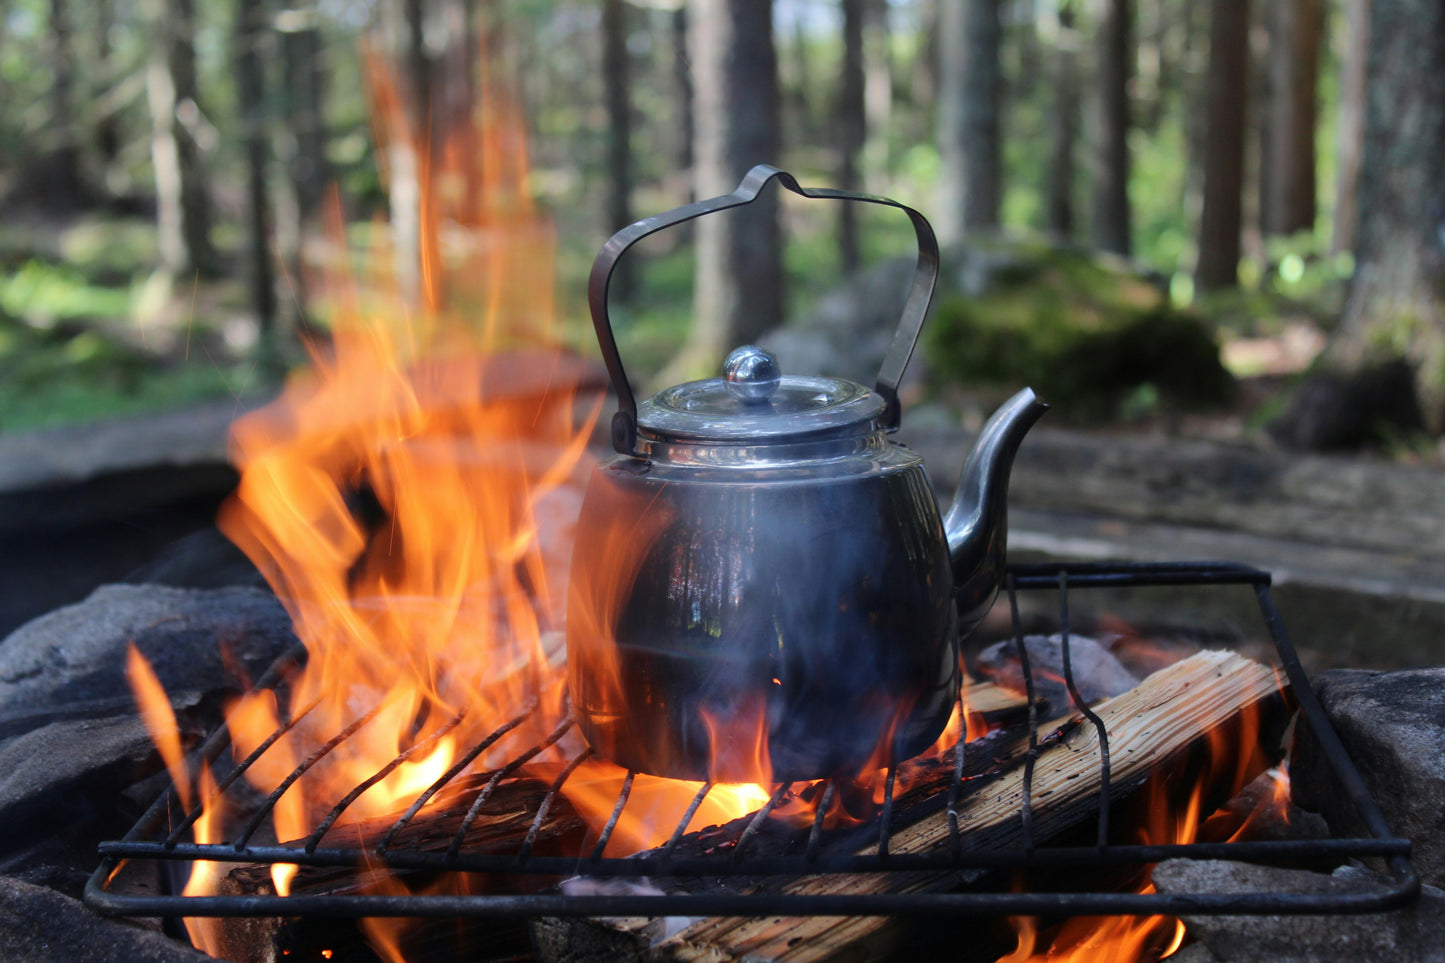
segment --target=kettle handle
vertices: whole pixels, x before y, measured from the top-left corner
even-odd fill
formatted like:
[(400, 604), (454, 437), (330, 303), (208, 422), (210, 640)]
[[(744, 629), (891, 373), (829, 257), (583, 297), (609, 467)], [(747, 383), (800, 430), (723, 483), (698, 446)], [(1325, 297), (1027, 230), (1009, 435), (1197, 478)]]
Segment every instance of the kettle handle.
[(618, 453), (644, 456), (637, 448), (637, 405), (618, 352), (606, 305), (611, 277), (623, 253), (636, 242), (654, 233), (701, 216), (751, 203), (770, 180), (777, 179), (781, 186), (805, 198), (860, 201), (896, 208), (907, 214), (913, 224), (918, 244), (918, 260), (899, 324), (877, 376), (875, 390), (884, 399), (883, 428), (890, 433), (898, 428), (901, 415), (897, 392), (930, 305), (939, 270), (939, 252), (936, 237), (928, 221), (918, 211), (890, 199), (874, 195), (831, 189), (801, 187), (792, 174), (762, 163), (752, 168), (733, 193), (699, 201), (634, 222), (613, 235), (602, 247), (591, 270), (588, 287), (589, 304), (596, 334), (620, 406), (610, 425), (613, 445)]

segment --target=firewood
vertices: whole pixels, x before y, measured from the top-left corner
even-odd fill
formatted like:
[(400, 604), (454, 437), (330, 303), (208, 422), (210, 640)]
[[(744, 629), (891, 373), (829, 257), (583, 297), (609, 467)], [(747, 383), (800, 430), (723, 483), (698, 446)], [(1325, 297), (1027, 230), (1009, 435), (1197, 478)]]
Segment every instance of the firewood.
[[(817, 963), (845, 958), (851, 961), (886, 958), (904, 923), (879, 917), (715, 918), (700, 920), (660, 940), (661, 920), (541, 921), (533, 930), (547, 960), (570, 963), (601, 952), (617, 954), (612, 958), (712, 962), (737, 959), (783, 963)], [(1099, 704), (1094, 710), (1108, 730), (1111, 762), (1111, 803), (1126, 797), (1148, 778), (1184, 758), (1212, 732), (1236, 724), (1248, 709), (1280, 703), (1281, 681), (1273, 670), (1229, 652), (1203, 652), (1154, 674), (1131, 691)], [(1031, 795), (1034, 842), (1042, 844), (1095, 815), (1101, 802), (1098, 737), (1092, 725), (1065, 718), (1038, 727), (1042, 749), (1035, 763)], [(977, 851), (1021, 845), (1024, 766), (1016, 756), (999, 776), (967, 794), (959, 803), (959, 822), (966, 846)], [(754, 890), (798, 894), (917, 892), (956, 888), (959, 874), (911, 873), (805, 877), (777, 886), (759, 883)], [(924, 853), (949, 844), (947, 812), (935, 812), (893, 833), (890, 853)]]

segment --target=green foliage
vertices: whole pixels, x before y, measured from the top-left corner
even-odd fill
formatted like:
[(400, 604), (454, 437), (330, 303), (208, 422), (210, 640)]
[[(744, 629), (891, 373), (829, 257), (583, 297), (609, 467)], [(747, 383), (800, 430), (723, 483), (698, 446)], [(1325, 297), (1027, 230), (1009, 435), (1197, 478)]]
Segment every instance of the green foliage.
[(128, 313), (132, 298), (132, 289), (99, 286), (89, 283), (80, 270), (74, 267), (31, 260), (24, 263), (14, 274), (0, 279), (0, 310), (39, 329), (48, 329), (63, 321), (124, 317)]
[(0, 316), (0, 431), (11, 431), (174, 406), (233, 393), (238, 374), (209, 364), (167, 364), (146, 353), (91, 328), (67, 323), (48, 330), (38, 330), (9, 316)]
[(1232, 396), (1233, 379), (1223, 367), (1209, 325), (1198, 316), (1172, 307), (1163, 293), (1138, 275), (1070, 250), (1043, 251), (1034, 246), (995, 272), (987, 292), (978, 298), (957, 294), (943, 299), (927, 332), (934, 376), (940, 382), (992, 385), (1031, 383), (1068, 418), (1082, 420), (1139, 416), (1162, 404), (1185, 410), (1222, 404)]

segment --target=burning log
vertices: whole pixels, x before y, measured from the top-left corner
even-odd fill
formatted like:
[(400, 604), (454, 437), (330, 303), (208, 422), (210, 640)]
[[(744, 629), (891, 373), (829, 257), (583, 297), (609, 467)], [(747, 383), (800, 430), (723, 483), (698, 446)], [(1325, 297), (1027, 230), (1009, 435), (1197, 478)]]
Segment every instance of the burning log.
[[(1095, 711), (1107, 731), (1111, 764), (1109, 803), (1121, 802), (1154, 777), (1174, 772), (1203, 753), (1214, 757), (1199, 776), (1198, 793), (1221, 801), (1264, 768), (1266, 760), (1258, 748), (1263, 713), (1283, 718), (1282, 682), (1273, 670), (1229, 652), (1203, 652), (1154, 674), (1129, 692), (1100, 704)], [(901, 921), (875, 917), (763, 918), (703, 918), (680, 929), (664, 920), (543, 920), (533, 929), (545, 958), (561, 963), (594, 959), (785, 961), (795, 963), (882, 958), (898, 936)], [(1102, 798), (1099, 737), (1093, 724), (1064, 718), (1038, 728), (1039, 751), (1032, 768), (1028, 823), (1035, 844), (1053, 839), (1097, 814)], [(1028, 755), (1026, 737), (1016, 739), (1003, 770), (958, 802), (958, 823), (966, 846), (975, 851), (1020, 846), (1024, 839), (1024, 790)], [(961, 875), (911, 873), (807, 877), (783, 883), (755, 882), (752, 890), (799, 894), (938, 891), (958, 886)], [(949, 844), (949, 813), (939, 810), (893, 833), (890, 853), (925, 853)]]

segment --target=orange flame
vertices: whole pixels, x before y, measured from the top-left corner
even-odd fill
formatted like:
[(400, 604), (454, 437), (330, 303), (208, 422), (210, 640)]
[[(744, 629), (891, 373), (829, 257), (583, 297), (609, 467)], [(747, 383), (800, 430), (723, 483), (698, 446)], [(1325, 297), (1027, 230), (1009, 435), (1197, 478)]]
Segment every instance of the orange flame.
[(150, 664), (132, 644), (127, 644), (126, 676), (135, 696), (143, 724), (160, 754), (183, 806), (190, 808), (190, 781), (183, 753), (179, 728), (169, 698)]
[[(128, 645), (126, 675), (135, 697), (142, 721), (161, 755), (183, 808), (190, 810), (193, 797), (209, 801), (216, 797), (215, 782), (208, 767), (201, 767), (195, 793), (183, 753), (179, 728), (169, 699), (151, 665), (133, 645)], [(226, 873), (226, 864), (208, 861), (196, 862), (182, 895), (202, 895), (215, 892), (215, 885)], [(186, 917), (183, 921), (193, 944), (215, 957), (222, 953), (216, 922), (212, 919)], [(193, 827), (195, 841), (202, 844), (221, 842), (223, 811), (218, 802), (207, 807)]]

